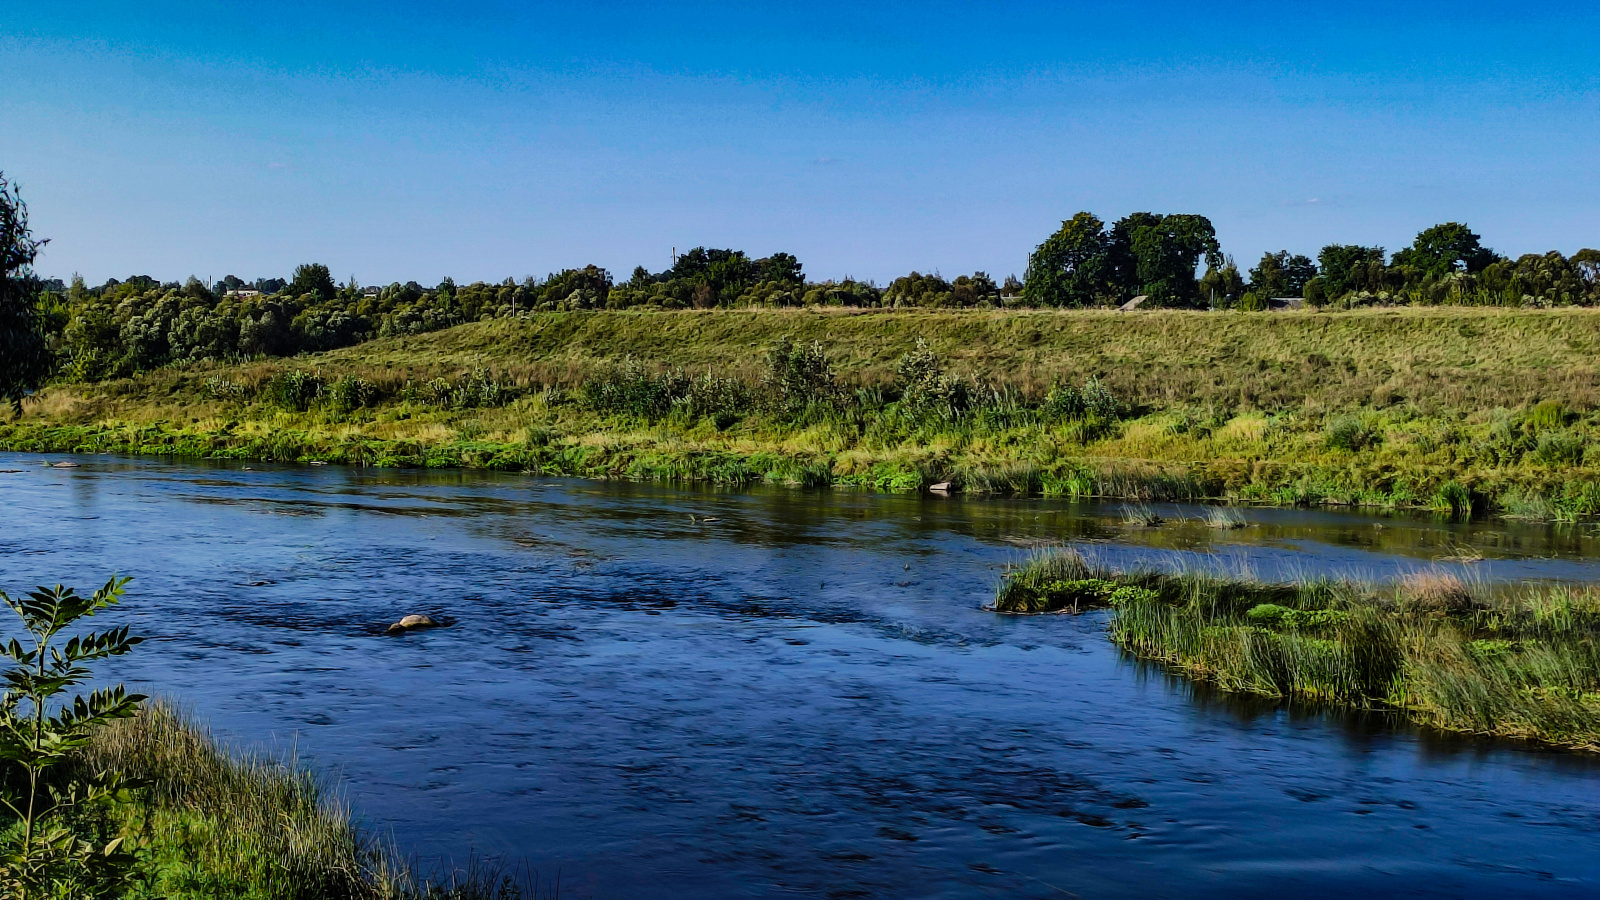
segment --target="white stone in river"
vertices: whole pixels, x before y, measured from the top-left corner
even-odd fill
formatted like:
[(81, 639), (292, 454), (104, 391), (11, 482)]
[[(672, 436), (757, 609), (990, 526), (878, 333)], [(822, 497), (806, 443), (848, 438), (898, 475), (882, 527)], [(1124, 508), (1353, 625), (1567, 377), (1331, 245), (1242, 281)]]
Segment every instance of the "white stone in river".
[(427, 615), (413, 614), (404, 617), (397, 623), (391, 625), (387, 628), (385, 633), (398, 633), (416, 629), (436, 627), (440, 624)]

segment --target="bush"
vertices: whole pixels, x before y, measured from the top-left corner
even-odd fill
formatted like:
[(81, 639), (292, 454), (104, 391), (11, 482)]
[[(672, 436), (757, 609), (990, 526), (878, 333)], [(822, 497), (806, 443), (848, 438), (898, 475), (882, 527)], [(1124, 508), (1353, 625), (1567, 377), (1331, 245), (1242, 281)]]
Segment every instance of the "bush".
[(324, 385), (323, 381), (318, 375), (298, 370), (289, 370), (278, 373), (268, 380), (263, 390), (264, 395), (270, 403), (291, 411), (307, 411), (321, 395)]
[(1565, 424), (1567, 414), (1564, 406), (1560, 402), (1547, 400), (1537, 404), (1529, 410), (1526, 420), (1529, 428), (1536, 432), (1560, 428)]
[(820, 342), (814, 342), (810, 345), (796, 345), (786, 336), (770, 351), (764, 385), (774, 403), (780, 408), (793, 412), (815, 403), (833, 401), (839, 393), (832, 369)]
[(896, 366), (896, 373), (903, 408), (919, 416), (930, 416), (947, 421), (953, 421), (970, 411), (984, 391), (964, 378), (944, 374), (942, 362), (929, 348), (925, 340), (918, 339), (915, 351), (901, 357)]
[(1353, 416), (1345, 416), (1335, 420), (1329, 425), (1325, 434), (1325, 443), (1329, 448), (1357, 452), (1379, 443), (1379, 436), (1362, 420)]
[(687, 395), (690, 380), (681, 370), (658, 373), (647, 370), (643, 364), (630, 357), (619, 365), (602, 370), (586, 379), (581, 388), (580, 401), (596, 412), (636, 416), (648, 420), (667, 416), (675, 401)]
[(205, 385), (207, 394), (214, 399), (235, 402), (243, 401), (246, 392), (243, 386), (224, 378), (213, 376), (206, 380)]
[(108, 825), (112, 807), (129, 799), (129, 785), (119, 772), (75, 766), (76, 751), (116, 720), (133, 717), (146, 697), (128, 693), (121, 684), (65, 699), (62, 694), (90, 680), (89, 664), (128, 653), (144, 639), (130, 635), (126, 626), (64, 638), (62, 632), (120, 602), (127, 579), (113, 578), (88, 598), (58, 584), (15, 599), (0, 591), (0, 600), (21, 619), (21, 642), (14, 637), (2, 651), (14, 667), (3, 673), (8, 688), (0, 699), (0, 759), (8, 763), (0, 790), (0, 803), (16, 822), (0, 836), (0, 882), (9, 898), (117, 897), (132, 878), (136, 857)]
[(1256, 605), (1247, 611), (1246, 618), (1254, 624), (1274, 629), (1297, 630), (1324, 630), (1333, 628), (1344, 622), (1348, 616), (1345, 611), (1330, 609), (1301, 610), (1270, 603)]
[(1040, 413), (1045, 419), (1061, 421), (1080, 421), (1089, 420), (1101, 423), (1116, 422), (1125, 412), (1124, 406), (1098, 378), (1091, 376), (1080, 389), (1058, 384), (1052, 387), (1040, 407)]
[(499, 381), (489, 370), (480, 367), (454, 381), (440, 377), (433, 378), (419, 385), (408, 381), (400, 393), (404, 401), (443, 408), (461, 409), (500, 406), (508, 402), (512, 395), (512, 390)]
[(377, 392), (373, 385), (360, 377), (345, 374), (326, 387), (326, 395), (329, 405), (337, 411), (346, 412), (366, 406), (374, 400)]
[(1546, 431), (1539, 434), (1533, 452), (1535, 459), (1544, 465), (1551, 466), (1579, 465), (1584, 457), (1585, 442), (1582, 436), (1575, 433), (1564, 431)]

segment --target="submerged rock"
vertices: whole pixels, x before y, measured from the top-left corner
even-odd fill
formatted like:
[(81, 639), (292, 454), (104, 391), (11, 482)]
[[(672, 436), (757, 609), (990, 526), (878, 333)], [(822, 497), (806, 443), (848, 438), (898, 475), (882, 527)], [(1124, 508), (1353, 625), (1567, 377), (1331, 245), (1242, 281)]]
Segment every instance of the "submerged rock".
[(426, 615), (414, 614), (405, 616), (398, 622), (391, 625), (386, 629), (385, 634), (391, 634), (401, 633), (409, 631), (437, 627), (441, 624)]

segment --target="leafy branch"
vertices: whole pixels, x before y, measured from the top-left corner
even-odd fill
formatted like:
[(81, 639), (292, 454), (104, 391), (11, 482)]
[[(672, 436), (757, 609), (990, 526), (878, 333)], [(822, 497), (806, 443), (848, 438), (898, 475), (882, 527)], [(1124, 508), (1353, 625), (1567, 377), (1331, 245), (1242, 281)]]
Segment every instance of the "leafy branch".
[(134, 784), (114, 773), (79, 771), (76, 753), (89, 742), (95, 730), (115, 720), (134, 716), (145, 696), (128, 693), (122, 684), (63, 699), (62, 695), (90, 680), (89, 664), (128, 653), (144, 639), (130, 635), (127, 626), (78, 635), (59, 643), (65, 629), (118, 603), (129, 578), (112, 578), (89, 598), (63, 586), (42, 587), (19, 599), (0, 592), (0, 600), (18, 616), (27, 635), (7, 640), (0, 653), (13, 666), (0, 674), (6, 689), (0, 696), (0, 764), (16, 776), (0, 784), (0, 807), (19, 823), (0, 851), (0, 889), (20, 900), (56, 895), (103, 897), (115, 895), (129, 879), (136, 859), (121, 837), (87, 836), (72, 827), (75, 819), (129, 798)]

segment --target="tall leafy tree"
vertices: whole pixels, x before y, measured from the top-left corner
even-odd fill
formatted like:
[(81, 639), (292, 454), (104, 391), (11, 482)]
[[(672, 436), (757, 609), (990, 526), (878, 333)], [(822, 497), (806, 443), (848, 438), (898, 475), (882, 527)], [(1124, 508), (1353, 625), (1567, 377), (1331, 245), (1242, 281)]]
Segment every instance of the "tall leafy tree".
[(1475, 274), (1500, 259), (1497, 253), (1482, 246), (1480, 236), (1473, 232), (1464, 224), (1452, 222), (1434, 226), (1419, 233), (1411, 246), (1396, 252), (1392, 265), (1413, 267), (1429, 275), (1437, 276), (1459, 271)]
[(1595, 301), (1600, 301), (1600, 251), (1592, 248), (1585, 248), (1578, 251), (1571, 260), (1585, 286), (1586, 290)]
[(338, 288), (327, 265), (313, 263), (299, 265), (295, 270), (292, 279), (284, 292), (293, 298), (307, 294), (313, 294), (320, 300), (328, 300), (337, 296)]
[(1319, 254), (1318, 260), (1326, 296), (1330, 299), (1337, 299), (1353, 291), (1374, 290), (1383, 283), (1385, 248), (1354, 245), (1330, 244), (1324, 247)]
[(1221, 266), (1208, 266), (1207, 271), (1198, 284), (1198, 291), (1201, 302), (1208, 306), (1226, 308), (1234, 306), (1245, 291), (1244, 280), (1230, 255)]
[(1031, 304), (1056, 307), (1079, 307), (1100, 304), (1114, 296), (1109, 239), (1102, 220), (1088, 212), (1079, 212), (1036, 248), (1030, 256), (1022, 288), (1022, 296)]
[(50, 372), (51, 358), (38, 301), (41, 285), (32, 268), (40, 249), (47, 241), (34, 239), (29, 226), (27, 209), (14, 185), (0, 171), (0, 399), (9, 402), (15, 415), (20, 415), (23, 396), (40, 385)]
[(756, 261), (758, 271), (757, 280), (799, 285), (804, 283), (802, 264), (793, 254), (780, 252)]
[(1160, 304), (1196, 306), (1200, 301), (1196, 271), (1202, 258), (1213, 268), (1221, 267), (1224, 262), (1213, 224), (1205, 216), (1186, 214), (1163, 215), (1140, 211), (1114, 223), (1110, 233), (1110, 254), (1115, 280), (1125, 291), (1147, 295)]
[(1299, 297), (1303, 294), (1306, 283), (1318, 275), (1316, 264), (1304, 255), (1292, 254), (1285, 250), (1274, 253), (1265, 253), (1256, 267), (1249, 270), (1250, 290), (1261, 297)]

